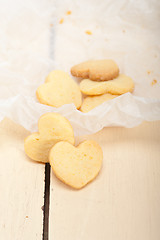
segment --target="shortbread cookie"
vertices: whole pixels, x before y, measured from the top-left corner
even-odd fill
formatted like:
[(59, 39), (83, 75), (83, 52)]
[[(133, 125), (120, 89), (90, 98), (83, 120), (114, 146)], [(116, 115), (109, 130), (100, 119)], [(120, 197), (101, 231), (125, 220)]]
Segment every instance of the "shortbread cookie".
[(89, 140), (83, 142), (77, 147), (75, 147), (68, 143), (63, 141), (56, 144), (51, 150), (49, 156), (49, 160), (54, 173), (61, 181), (72, 187), (76, 189), (79, 189), (83, 187), (89, 182), (93, 180), (98, 174), (101, 168), (103, 156), (103, 153), (101, 147), (94, 141)]
[(85, 79), (81, 81), (80, 86), (82, 93), (89, 95), (100, 95), (105, 93), (116, 94), (114, 95), (119, 95), (123, 94), (127, 92), (132, 92), (134, 89), (134, 84), (133, 79), (123, 74), (121, 74), (116, 78), (112, 80), (100, 82), (96, 82), (89, 79)]
[(52, 71), (48, 76), (45, 83), (38, 87), (37, 92), (36, 90), (37, 99), (38, 99), (40, 103), (55, 107), (59, 107), (65, 104), (67, 104), (74, 103), (77, 109), (79, 109), (81, 105), (82, 101), (82, 97), (79, 86), (78, 85), (67, 73), (60, 71)]
[(48, 162), (48, 157), (49, 151), (57, 142), (62, 141), (67, 141), (71, 143), (72, 144), (74, 144), (74, 135), (72, 126), (66, 118), (57, 113), (46, 113), (40, 117), (38, 124), (39, 132), (33, 133), (26, 138), (24, 144), (24, 148), (27, 155), (33, 160), (41, 162)]
[(95, 96), (86, 97), (83, 101), (81, 108), (81, 111), (85, 113), (88, 112), (104, 102), (112, 99), (120, 95), (104, 94), (103, 95)]
[(112, 60), (91, 60), (79, 64), (72, 67), (71, 70), (72, 75), (77, 77), (88, 78), (92, 80), (99, 81), (110, 80), (117, 77), (119, 73), (119, 69), (116, 63)]

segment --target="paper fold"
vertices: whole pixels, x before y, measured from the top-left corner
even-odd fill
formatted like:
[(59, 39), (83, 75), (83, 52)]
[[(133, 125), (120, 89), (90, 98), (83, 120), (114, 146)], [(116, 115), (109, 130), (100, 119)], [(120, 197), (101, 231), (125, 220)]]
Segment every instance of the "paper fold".
[[(0, 13), (0, 121), (6, 116), (30, 131), (37, 131), (37, 122), (40, 116), (47, 112), (57, 112), (69, 119), (74, 129), (75, 135), (93, 134), (104, 127), (117, 126), (121, 126), (131, 128), (138, 125), (144, 120), (149, 121), (160, 120), (160, 68), (159, 64), (160, 58), (160, 45), (159, 41), (160, 35), (160, 21), (157, 20), (159, 15), (159, 1), (142, 0), (140, 5), (135, 1), (116, 0), (116, 1), (73, 1), (69, 0), (61, 1), (40, 1), (31, 1), (23, 2), (16, 0), (13, 3), (6, 0)], [(104, 103), (87, 113), (83, 113), (76, 109), (73, 104), (63, 106), (59, 108), (54, 108), (38, 103), (35, 94), (37, 87), (44, 82), (45, 78), (50, 71), (56, 69), (64, 70), (68, 72), (74, 64), (91, 59), (107, 59), (105, 58), (114, 59), (120, 67), (120, 72), (132, 77), (135, 84), (135, 89), (133, 94), (127, 93), (114, 99)], [(88, 29), (92, 34), (90, 35), (85, 34)], [(65, 14), (68, 10), (72, 11), (70, 15)], [(60, 19), (65, 19), (62, 24), (59, 23)], [(152, 85), (153, 80), (157, 81), (156, 85)]]

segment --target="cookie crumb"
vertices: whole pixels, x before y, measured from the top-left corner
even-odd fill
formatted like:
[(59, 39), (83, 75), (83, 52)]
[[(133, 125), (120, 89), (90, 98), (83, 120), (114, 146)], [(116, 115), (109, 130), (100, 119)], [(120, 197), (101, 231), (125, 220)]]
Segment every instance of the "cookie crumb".
[(59, 24), (61, 24), (65, 21), (64, 20), (62, 17), (59, 22)]
[(147, 71), (148, 75), (152, 72), (151, 71)]
[(53, 27), (53, 24), (50, 24), (50, 27)]
[(155, 78), (151, 83), (152, 86), (156, 84), (157, 82), (157, 80)]
[(25, 217), (28, 218), (28, 216)]
[(84, 32), (87, 33), (85, 34), (92, 35), (92, 32), (88, 30)]
[(71, 15), (72, 12), (70, 10), (66, 12), (66, 15)]

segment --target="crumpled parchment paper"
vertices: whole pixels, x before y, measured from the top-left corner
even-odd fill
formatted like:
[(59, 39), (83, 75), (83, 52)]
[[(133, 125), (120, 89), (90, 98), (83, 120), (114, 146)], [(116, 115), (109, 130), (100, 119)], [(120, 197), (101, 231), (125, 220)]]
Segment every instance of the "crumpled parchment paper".
[[(69, 119), (73, 127), (76, 135), (90, 134), (98, 131), (104, 127), (114, 126), (133, 127), (138, 125), (144, 120), (151, 121), (160, 120), (160, 22), (160, 2), (157, 0), (127, 1), (123, 0), (119, 1), (112, 1), (108, 0), (100, 1), (96, 0), (92, 1), (65, 0), (55, 1), (44, 0), (13, 1), (6, 0), (0, 2), (0, 104), (0, 120), (2, 120), (5, 116), (20, 124), (30, 131), (37, 131), (37, 121), (42, 114), (48, 112), (57, 112)], [(128, 75), (133, 78), (135, 85), (135, 89), (133, 94), (127, 93), (103, 104), (97, 107), (88, 113), (83, 113), (77, 110), (73, 104), (65, 105), (59, 108), (54, 108), (38, 103), (35, 94), (37, 87), (44, 82), (46, 76), (51, 70), (58, 69), (69, 72), (71, 67), (79, 62), (91, 59), (105, 59), (103, 58), (114, 59), (120, 67), (120, 72)], [(158, 82), (153, 85), (152, 83), (153, 79)], [(90, 31), (91, 35), (87, 35), (86, 31)], [(71, 10), (71, 14), (66, 13)]]

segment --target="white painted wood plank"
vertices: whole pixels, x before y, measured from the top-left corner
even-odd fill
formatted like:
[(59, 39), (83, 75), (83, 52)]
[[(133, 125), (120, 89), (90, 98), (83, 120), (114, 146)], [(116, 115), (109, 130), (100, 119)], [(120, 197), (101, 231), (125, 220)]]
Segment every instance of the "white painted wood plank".
[(96, 180), (83, 189), (77, 191), (71, 189), (56, 179), (52, 172), (51, 177), (50, 210), (50, 240), (103, 240), (160, 240), (160, 230), (159, 226), (160, 220), (160, 122), (153, 122), (151, 123), (144, 123), (140, 126), (132, 129), (118, 128), (106, 128), (94, 135), (88, 138), (97, 140), (103, 149), (104, 155), (103, 169)]
[(3, 240), (38, 240), (42, 239), (43, 225), (43, 212), (41, 208), (44, 203), (43, 195), (44, 197), (44, 176), (45, 164), (39, 164), (30, 160), (24, 153), (24, 139), (29, 133), (28, 131), (10, 121), (5, 119), (0, 125), (0, 159), (1, 163), (0, 172), (0, 239)]

